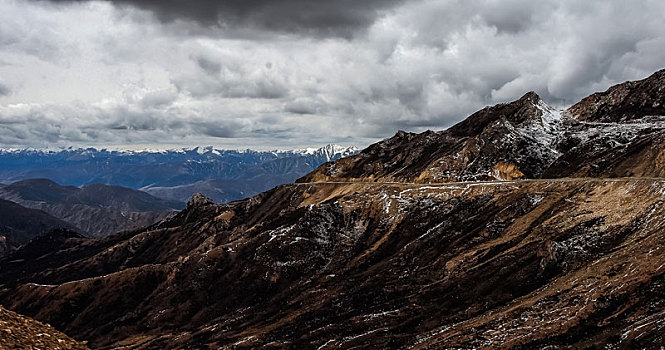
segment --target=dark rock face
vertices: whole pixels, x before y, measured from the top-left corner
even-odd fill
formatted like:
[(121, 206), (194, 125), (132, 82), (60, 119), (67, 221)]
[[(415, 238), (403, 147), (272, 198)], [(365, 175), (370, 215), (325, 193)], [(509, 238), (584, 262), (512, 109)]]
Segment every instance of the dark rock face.
[(194, 195), (183, 212), (147, 228), (95, 240), (61, 234), (44, 238), (54, 249), (42, 251), (28, 245), (0, 267), (0, 304), (49, 324), (99, 348), (127, 347), (151, 349), (176, 348), (511, 348), (657, 348), (665, 342), (665, 233), (662, 129), (660, 120), (643, 117), (620, 123), (581, 120), (549, 108), (531, 92), (514, 103), (488, 108), (448, 131), (417, 134), (398, 132), (394, 137), (374, 145), (358, 155), (327, 164), (295, 184), (280, 186), (245, 200), (219, 205), (200, 195)]
[(86, 237), (74, 231), (60, 228), (48, 232), (38, 236), (19, 248), (16, 252), (12, 254), (11, 259), (20, 260), (37, 260), (53, 252), (65, 249), (70, 240), (78, 241), (85, 240)]

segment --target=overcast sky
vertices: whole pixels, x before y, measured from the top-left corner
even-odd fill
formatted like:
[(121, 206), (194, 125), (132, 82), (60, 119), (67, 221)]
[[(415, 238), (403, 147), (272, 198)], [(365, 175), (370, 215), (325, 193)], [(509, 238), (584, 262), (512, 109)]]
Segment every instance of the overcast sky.
[(398, 131), (442, 130), (487, 105), (510, 101), (533, 89), (552, 105), (570, 104), (589, 94), (619, 82), (644, 78), (665, 65), (665, 1), (431, 0), (188, 0), (48, 1), (0, 0), (0, 147), (44, 147), (130, 145), (212, 145), (224, 148), (285, 148), (336, 143), (363, 147)]

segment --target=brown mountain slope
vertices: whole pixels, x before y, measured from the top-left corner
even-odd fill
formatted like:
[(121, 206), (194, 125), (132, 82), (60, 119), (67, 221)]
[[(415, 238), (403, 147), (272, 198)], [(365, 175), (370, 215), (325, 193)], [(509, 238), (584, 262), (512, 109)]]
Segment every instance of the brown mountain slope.
[(22, 316), (0, 307), (0, 349), (43, 349), (64, 350), (87, 349), (84, 343), (80, 343), (55, 330), (50, 326)]
[[(611, 344), (623, 347), (641, 347), (662, 343), (665, 295), (662, 291), (665, 262), (662, 196), (665, 182), (648, 180), (598, 180), (457, 184), (437, 186), (386, 184), (306, 184), (281, 187), (250, 200), (223, 206), (202, 203), (189, 208), (171, 221), (110, 246), (24, 278), (23, 282), (2, 293), (2, 304), (48, 322), (78, 338), (89, 339), (94, 346), (128, 344), (154, 349), (184, 346), (230, 346), (238, 342), (251, 347), (290, 346), (295, 347), (322, 346), (349, 348), (355, 346), (399, 347), (413, 345), (442, 347), (551, 346), (585, 346)], [(23, 269), (20, 263), (11, 268)]]

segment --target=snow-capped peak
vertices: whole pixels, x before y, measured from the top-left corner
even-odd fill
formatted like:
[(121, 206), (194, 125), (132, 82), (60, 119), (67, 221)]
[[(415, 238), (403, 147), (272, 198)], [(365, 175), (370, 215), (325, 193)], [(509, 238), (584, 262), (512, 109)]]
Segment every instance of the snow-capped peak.
[(320, 156), (325, 157), (329, 161), (333, 159), (338, 158), (344, 157), (358, 153), (359, 149), (356, 147), (346, 147), (334, 144), (329, 144), (319, 148), (308, 148), (297, 150), (291, 152), (303, 155)]

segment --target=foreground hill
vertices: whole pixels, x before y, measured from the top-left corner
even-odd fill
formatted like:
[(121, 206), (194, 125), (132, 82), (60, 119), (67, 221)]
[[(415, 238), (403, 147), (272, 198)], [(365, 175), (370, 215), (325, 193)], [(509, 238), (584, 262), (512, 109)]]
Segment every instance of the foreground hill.
[[(157, 225), (96, 240), (64, 236), (53, 237), (53, 250), (43, 251), (26, 246), (20, 258), (0, 263), (0, 304), (45, 322), (99, 348), (127, 346), (148, 349), (181, 348), (456, 348), (659, 348), (665, 341), (665, 219), (663, 166), (660, 162), (662, 132), (656, 110), (641, 112), (614, 102), (609, 110), (631, 110), (631, 118), (583, 119), (572, 108), (559, 114), (530, 93), (515, 102), (487, 108), (447, 131), (399, 135), (368, 148), (359, 155), (322, 166), (296, 184), (284, 185), (245, 200), (219, 205), (200, 195), (194, 196), (183, 211)], [(658, 72), (653, 78), (613, 88), (634, 91), (656, 91), (654, 101), (660, 101), (665, 88), (650, 87), (664, 72)]]
[[(662, 198), (665, 182), (638, 179), (606, 180), (580, 180), (440, 185), (360, 184), (307, 184), (281, 187), (253, 199), (231, 205), (216, 205), (200, 201), (170, 220), (145, 231), (70, 245), (49, 255), (7, 264), (0, 277), (7, 285), (0, 298), (5, 306), (49, 323), (75, 337), (90, 340), (92, 347), (137, 343), (146, 348), (228, 346), (237, 343), (252, 347), (326, 345), (331, 348), (360, 346), (397, 347), (415, 344), (421, 347), (572, 346), (582, 347), (609, 344), (625, 347), (646, 347), (662, 343), (665, 263)], [(11, 271), (34, 271), (19, 277)]]
[(57, 183), (79, 187), (94, 184), (113, 185), (142, 190), (159, 197), (182, 202), (187, 201), (194, 193), (203, 192), (217, 202), (227, 202), (246, 198), (271, 188), (279, 184), (290, 183), (324, 163), (357, 153), (357, 148), (328, 145), (320, 148), (285, 151), (244, 151), (220, 150), (211, 147), (163, 151), (114, 151), (91, 149), (73, 149), (58, 151), (20, 150), (0, 150), (0, 182), (6, 183), (35, 178), (47, 178)]
[[(135, 229), (149, 225), (166, 217), (174, 211), (184, 207), (183, 203), (156, 198), (144, 192), (116, 186), (96, 185), (91, 185), (80, 188), (69, 186), (61, 186), (51, 180), (43, 179), (31, 179), (10, 184), (0, 188), (0, 198), (13, 201), (27, 207), (41, 210), (70, 224), (66, 228), (76, 227), (82, 232), (94, 236), (103, 236), (123, 230)], [(12, 215), (8, 210), (7, 214)]]
[(50, 326), (17, 314), (0, 307), (0, 348), (5, 349), (41, 349), (68, 350), (87, 349), (84, 343), (78, 342), (57, 331)]

